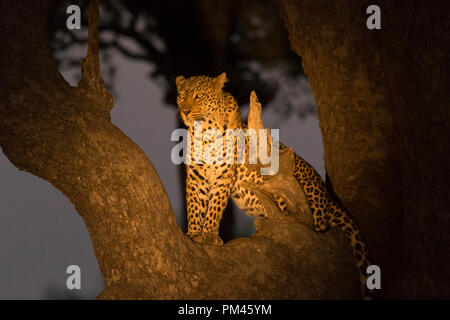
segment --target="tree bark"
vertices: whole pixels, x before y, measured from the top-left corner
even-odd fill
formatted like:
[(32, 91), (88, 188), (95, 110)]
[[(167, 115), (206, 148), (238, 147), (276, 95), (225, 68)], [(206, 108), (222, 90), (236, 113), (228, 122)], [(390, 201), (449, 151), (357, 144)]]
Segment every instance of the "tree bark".
[[(448, 148), (450, 144), (448, 131), (449, 117), (449, 20), (449, 1), (391, 1), (277, 0), (283, 12), (293, 50), (302, 58), (304, 68), (316, 99), (325, 152), (325, 166), (334, 191), (357, 220), (366, 234), (374, 255), (374, 263), (380, 265), (382, 272), (382, 288), (380, 296), (386, 298), (450, 298), (450, 284), (449, 251), (450, 237)], [(381, 30), (366, 29), (366, 7), (375, 3), (381, 7)]]
[(360, 296), (358, 276), (347, 241), (340, 232), (334, 231), (324, 234), (317, 234), (291, 217), (281, 217), (277, 219), (257, 219), (255, 223), (257, 230), (252, 237), (234, 240), (221, 247), (212, 247), (196, 244), (185, 236), (177, 225), (166, 193), (158, 175), (148, 158), (136, 144), (110, 122), (109, 105), (112, 101), (86, 91), (82, 82), (77, 89), (69, 86), (58, 72), (47, 43), (46, 26), (46, 1), (11, 1), (1, 1), (0, 41), (0, 146), (10, 161), (20, 169), (45, 179), (67, 196), (86, 223), (105, 283), (105, 289), (98, 297), (102, 299), (171, 299), (230, 299), (356, 298)]

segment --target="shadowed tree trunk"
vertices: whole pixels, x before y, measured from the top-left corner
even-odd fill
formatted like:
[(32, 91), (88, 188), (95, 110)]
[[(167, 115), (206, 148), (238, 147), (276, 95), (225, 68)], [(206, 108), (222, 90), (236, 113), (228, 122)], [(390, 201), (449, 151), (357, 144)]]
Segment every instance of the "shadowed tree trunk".
[[(389, 1), (279, 0), (289, 34), (292, 47), (302, 59), (304, 68), (316, 99), (325, 152), (325, 166), (335, 192), (360, 223), (367, 236), (374, 255), (374, 262), (382, 269), (382, 284), (381, 297), (430, 298), (450, 297), (450, 254), (449, 176), (448, 161), (450, 140), (448, 132), (449, 118), (449, 19), (449, 1)], [(367, 30), (366, 25), (366, 7), (375, 3), (381, 7), (381, 30)]]
[[(113, 104), (98, 76), (96, 57), (91, 55), (83, 64), (83, 79), (77, 88), (69, 86), (57, 69), (47, 43), (46, 24), (46, 1), (2, 1), (0, 5), (2, 16), (0, 20), (0, 145), (7, 158), (17, 167), (47, 180), (69, 198), (86, 224), (106, 287), (99, 297), (104, 299), (113, 298), (237, 298), (354, 298), (360, 296), (358, 276), (347, 241), (339, 231), (332, 231), (326, 234), (316, 234), (305, 224), (298, 223), (294, 218), (256, 219), (257, 232), (252, 237), (234, 240), (221, 247), (212, 247), (195, 244), (183, 234), (177, 225), (165, 190), (152, 164), (139, 147), (111, 123), (109, 112)], [(95, 45), (89, 48), (95, 53)]]

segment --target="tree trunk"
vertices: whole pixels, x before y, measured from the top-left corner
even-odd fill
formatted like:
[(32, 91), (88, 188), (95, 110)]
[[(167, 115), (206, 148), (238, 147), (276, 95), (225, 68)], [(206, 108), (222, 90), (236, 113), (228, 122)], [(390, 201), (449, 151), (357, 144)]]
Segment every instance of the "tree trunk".
[(252, 237), (234, 240), (221, 247), (212, 247), (196, 244), (185, 236), (177, 225), (166, 193), (155, 169), (140, 148), (110, 122), (108, 104), (97, 96), (88, 94), (83, 83), (77, 88), (70, 87), (59, 74), (48, 46), (46, 31), (46, 1), (1, 1), (0, 41), (0, 146), (10, 161), (21, 170), (27, 171), (48, 181), (67, 196), (86, 223), (106, 286), (98, 298), (177, 298), (241, 299), (280, 298), (354, 298), (360, 296), (358, 276), (348, 244), (339, 230), (318, 235), (304, 224), (297, 223), (293, 218), (256, 219), (257, 232)]
[[(335, 192), (359, 222), (367, 237), (374, 256), (374, 262), (382, 268), (382, 288), (380, 296), (386, 298), (450, 298), (449, 285), (450, 281), (449, 254), (450, 237), (448, 148), (450, 144), (448, 131), (449, 117), (449, 40), (449, 1), (389, 1), (279, 0), (289, 34), (292, 47), (301, 58), (316, 99), (325, 152), (325, 167)], [(381, 30), (366, 29), (366, 7), (375, 3), (381, 7)]]

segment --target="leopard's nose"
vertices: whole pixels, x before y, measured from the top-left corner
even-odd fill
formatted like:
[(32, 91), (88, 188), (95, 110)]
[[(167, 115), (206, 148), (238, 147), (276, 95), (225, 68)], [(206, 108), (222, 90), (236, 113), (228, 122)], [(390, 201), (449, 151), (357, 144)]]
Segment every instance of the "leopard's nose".
[(187, 115), (188, 114), (189, 114), (191, 110), (190, 106), (188, 106), (185, 104), (184, 104), (180, 106), (180, 111)]

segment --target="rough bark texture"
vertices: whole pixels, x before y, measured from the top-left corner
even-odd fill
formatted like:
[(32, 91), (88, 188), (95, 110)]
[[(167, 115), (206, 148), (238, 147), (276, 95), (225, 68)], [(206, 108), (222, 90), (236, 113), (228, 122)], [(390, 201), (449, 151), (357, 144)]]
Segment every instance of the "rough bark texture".
[(252, 237), (234, 240), (221, 247), (212, 247), (195, 244), (185, 236), (177, 225), (165, 190), (153, 166), (140, 148), (110, 122), (108, 97), (101, 92), (87, 92), (82, 82), (78, 88), (70, 87), (58, 72), (47, 44), (46, 27), (46, 1), (13, 1), (0, 2), (0, 53), (0, 146), (9, 160), (21, 170), (25, 170), (50, 182), (68, 197), (86, 223), (106, 286), (99, 298), (105, 299), (118, 298), (207, 298), (211, 299), (244, 298), (250, 299), (269, 298), (354, 298), (360, 296), (358, 278), (348, 243), (338, 230), (318, 235), (307, 226), (290, 217), (256, 220), (257, 231)]
[[(292, 47), (302, 58), (317, 104), (325, 152), (325, 166), (335, 192), (360, 223), (367, 236), (374, 255), (374, 261), (382, 269), (382, 284), (381, 297), (412, 298), (450, 298), (450, 257), (449, 253), (450, 237), (448, 148), (450, 144), (448, 131), (449, 117), (449, 1), (389, 1), (279, 0), (289, 34)], [(381, 30), (367, 30), (366, 25), (366, 9), (371, 3), (381, 6)]]

